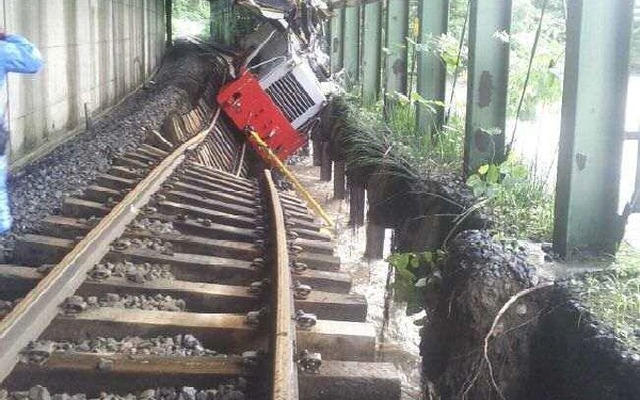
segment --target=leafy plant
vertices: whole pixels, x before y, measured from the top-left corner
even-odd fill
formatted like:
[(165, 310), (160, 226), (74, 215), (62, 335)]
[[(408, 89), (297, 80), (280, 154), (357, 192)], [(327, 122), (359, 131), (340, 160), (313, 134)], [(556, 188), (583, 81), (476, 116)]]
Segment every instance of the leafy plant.
[(546, 186), (546, 180), (540, 177), (517, 160), (515, 156), (511, 155), (501, 164), (487, 164), (480, 167), (477, 173), (470, 176), (466, 182), (476, 196), (482, 199), (487, 199), (487, 207), (492, 214), (496, 225), (496, 230), (500, 235), (544, 241), (549, 241), (552, 235), (554, 212), (554, 200)]
[(395, 272), (395, 280), (393, 286), (396, 298), (407, 303), (407, 315), (418, 313), (425, 308), (424, 301), (426, 291), (432, 293), (440, 290), (442, 282), (442, 276), (439, 265), (446, 255), (442, 250), (432, 252), (428, 251), (419, 253), (395, 253), (389, 256), (387, 260)]

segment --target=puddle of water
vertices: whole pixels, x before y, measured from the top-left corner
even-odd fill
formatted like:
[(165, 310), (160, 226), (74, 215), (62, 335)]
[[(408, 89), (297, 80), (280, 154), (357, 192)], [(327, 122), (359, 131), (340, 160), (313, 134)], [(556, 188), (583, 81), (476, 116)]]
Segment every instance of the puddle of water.
[[(385, 300), (388, 270), (388, 265), (384, 260), (369, 261), (364, 258), (366, 235), (365, 228), (353, 229), (348, 227), (349, 211), (348, 200), (333, 200), (333, 183), (319, 181), (319, 168), (312, 166), (309, 157), (290, 167), (296, 176), (335, 221), (337, 226), (335, 238), (336, 253), (341, 259), (341, 271), (350, 274), (353, 279), (352, 292), (366, 296), (368, 307), (367, 321), (375, 325), (379, 338), (384, 337), (384, 342), (378, 341), (377, 361), (391, 362), (399, 369), (402, 382), (402, 400), (416, 400), (423, 399), (421, 387), (421, 359), (419, 355), (419, 327), (412, 323), (417, 319), (423, 318), (424, 314), (419, 314), (409, 317), (405, 316), (405, 304), (391, 301), (389, 309), (389, 319), (383, 335)], [(390, 252), (387, 245), (385, 257)]]

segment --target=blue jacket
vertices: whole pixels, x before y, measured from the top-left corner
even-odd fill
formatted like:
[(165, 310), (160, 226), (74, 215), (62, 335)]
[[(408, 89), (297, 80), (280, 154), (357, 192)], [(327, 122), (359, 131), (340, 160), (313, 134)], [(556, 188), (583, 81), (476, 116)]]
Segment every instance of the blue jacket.
[(23, 73), (37, 73), (41, 68), (43, 64), (42, 56), (36, 47), (23, 37), (15, 34), (7, 34), (4, 40), (0, 40), (0, 155), (4, 154), (9, 136), (6, 118), (7, 94), (5, 89), (6, 83), (6, 76), (8, 72)]

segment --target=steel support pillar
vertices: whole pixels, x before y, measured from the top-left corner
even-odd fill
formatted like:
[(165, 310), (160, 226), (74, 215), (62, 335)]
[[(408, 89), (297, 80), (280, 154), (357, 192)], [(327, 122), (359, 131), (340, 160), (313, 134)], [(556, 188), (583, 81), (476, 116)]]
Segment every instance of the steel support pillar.
[(363, 5), (364, 20), (363, 27), (362, 74), (362, 96), (363, 104), (368, 105), (375, 103), (378, 99), (380, 93), (381, 75), (381, 50), (382, 28), (381, 24), (382, 16), (382, 0), (369, 3)]
[(386, 25), (386, 39), (385, 46), (387, 50), (386, 59), (386, 70), (385, 87), (387, 95), (391, 95), (396, 92), (403, 94), (407, 94), (407, 63), (408, 55), (406, 39), (408, 35), (409, 15), (409, 1), (405, 0), (388, 0), (387, 6)]
[[(417, 60), (417, 93), (425, 99), (445, 103), (446, 75), (446, 67), (441, 58), (432, 52), (426, 51), (416, 52)], [(419, 43), (426, 44), (447, 32), (449, 0), (420, 1), (418, 6), (419, 24)], [(444, 108), (435, 106), (435, 113), (423, 106), (417, 105), (417, 123), (419, 130), (430, 137), (441, 131), (444, 118)]]
[(332, 74), (339, 72), (343, 67), (343, 36), (344, 14), (343, 9), (333, 9), (333, 15), (330, 22), (330, 28), (331, 36), (330, 40), (331, 58), (331, 70)]
[(360, 46), (360, 6), (351, 6), (344, 9), (343, 42), (343, 65), (346, 76), (346, 86), (347, 90), (353, 89), (359, 80), (360, 60), (359, 56)]
[(470, 7), (469, 40), (469, 57), (464, 155), (464, 170), (466, 175), (475, 173), (480, 166), (489, 163), (500, 163), (504, 159), (505, 127), (506, 109), (508, 82), (509, 50), (508, 36), (510, 29), (512, 5), (512, 0), (471, 0)]
[(233, 37), (232, 38), (233, 32), (232, 22), (233, 16), (233, 0), (212, 0), (210, 3), (210, 29), (211, 39), (215, 42), (222, 44), (228, 45), (232, 43)]
[(568, 11), (565, 72), (562, 111), (562, 118), (556, 194), (556, 214), (554, 236), (554, 248), (559, 254), (571, 258), (583, 249), (592, 252), (614, 252), (623, 232), (620, 218), (617, 213), (620, 183), (620, 173), (624, 135), (624, 122), (628, 75), (629, 52), (634, 0), (599, 1), (587, 0), (568, 0)]
[(173, 0), (165, 0), (165, 14), (166, 22), (165, 20), (166, 28), (166, 47), (172, 47), (173, 43), (172, 36), (173, 38), (173, 29), (172, 25), (173, 15)]

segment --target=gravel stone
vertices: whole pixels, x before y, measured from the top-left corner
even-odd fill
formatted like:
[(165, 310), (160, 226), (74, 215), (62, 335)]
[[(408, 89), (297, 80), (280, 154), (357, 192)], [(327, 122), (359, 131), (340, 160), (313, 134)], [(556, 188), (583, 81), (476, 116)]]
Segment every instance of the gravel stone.
[(33, 387), (29, 390), (29, 399), (32, 400), (51, 400), (51, 397), (49, 391), (44, 387), (38, 385)]
[(166, 57), (160, 71), (151, 84), (133, 94), (120, 105), (101, 118), (95, 121), (92, 129), (80, 134), (57, 147), (45, 157), (10, 176), (10, 199), (14, 221), (12, 232), (0, 237), (0, 248), (8, 251), (5, 262), (11, 261), (11, 251), (17, 234), (38, 233), (42, 226), (41, 221), (50, 214), (58, 214), (65, 197), (80, 194), (99, 174), (108, 170), (114, 157), (133, 150), (145, 140), (145, 129), (160, 130), (169, 113), (186, 113), (196, 102), (205, 86), (205, 80), (211, 70), (210, 62), (197, 54), (177, 50)]
[[(237, 385), (228, 384), (226, 385), (220, 385), (218, 389), (198, 390), (194, 387), (168, 388), (149, 389), (143, 391), (138, 394), (129, 393), (123, 396), (116, 394), (101, 392), (98, 398), (91, 400), (202, 400), (244, 400), (246, 397), (243, 391), (239, 390)], [(81, 393), (70, 396), (68, 393), (50, 395), (48, 390), (44, 387), (40, 386), (36, 386), (27, 391), (8, 392), (5, 390), (0, 390), (0, 400), (86, 400), (87, 396)]]
[(115, 263), (97, 264), (89, 273), (89, 277), (94, 280), (103, 280), (112, 277), (126, 278), (135, 282), (140, 283), (148, 282), (160, 279), (174, 280), (175, 276), (172, 274), (170, 265), (151, 264), (150, 263), (136, 264), (129, 262), (119, 262)]
[[(204, 348), (200, 341), (191, 335), (184, 335), (187, 341), (182, 340), (178, 341), (173, 338), (161, 336), (148, 338), (132, 337), (126, 337), (122, 339), (108, 338), (100, 337), (96, 339), (73, 342), (66, 341), (61, 342), (38, 341), (31, 344), (26, 351), (28, 355), (31, 348), (50, 348), (54, 352), (78, 352), (104, 354), (125, 354), (129, 355), (142, 354), (166, 356), (180, 356), (184, 357), (193, 356), (214, 356), (226, 359), (226, 355), (220, 354), (213, 350)], [(22, 362), (29, 362), (26, 357)], [(239, 387), (243, 387), (241, 382), (239, 382)]]

